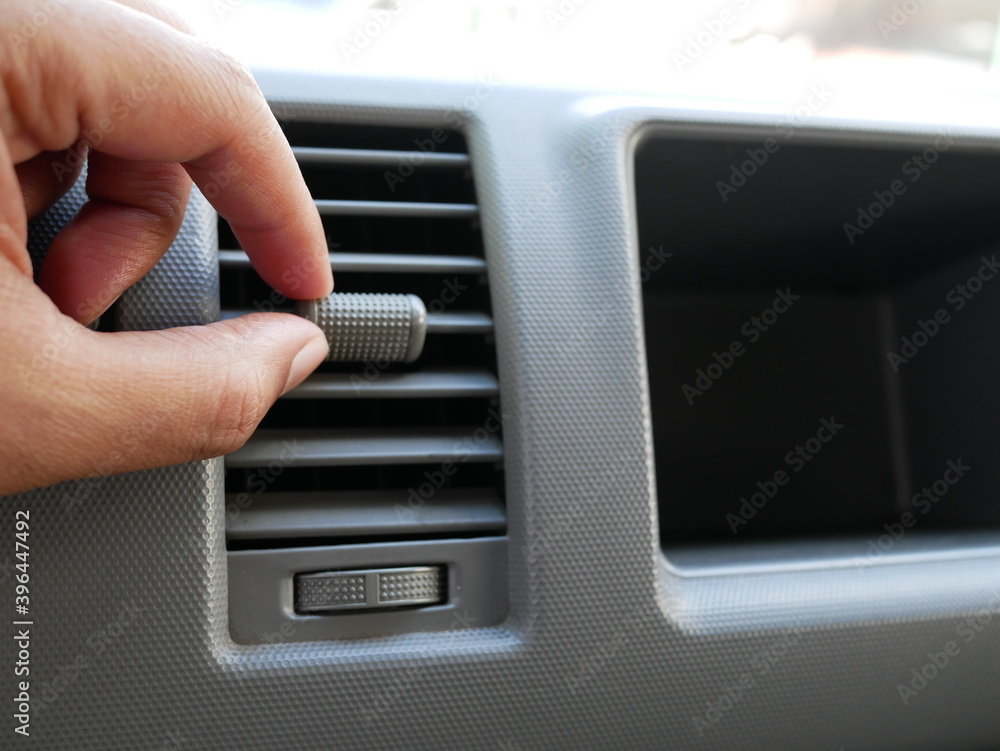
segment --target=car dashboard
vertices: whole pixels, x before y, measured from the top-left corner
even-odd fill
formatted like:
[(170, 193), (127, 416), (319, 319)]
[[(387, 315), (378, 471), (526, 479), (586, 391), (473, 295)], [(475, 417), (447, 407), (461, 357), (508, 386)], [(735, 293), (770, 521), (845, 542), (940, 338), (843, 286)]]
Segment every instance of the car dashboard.
[[(767, 104), (505, 83), (487, 76), (452, 82), (259, 70), (256, 75), (301, 164), (327, 226), (338, 291), (418, 294), (429, 311), (426, 353), (412, 366), (373, 362), (325, 368), (281, 402), (247, 446), (226, 458), (125, 475), (63, 484), (6, 500), (29, 513), (39, 556), (32, 573), (38, 597), (36, 748), (83, 748), (396, 749), (986, 749), (1000, 738), (997, 622), (1000, 606), (994, 368), (1000, 364), (988, 326), (1000, 316), (996, 217), (1000, 133), (979, 110), (910, 118), (825, 113), (824, 88), (807, 89), (802, 101)], [(112, 328), (139, 330), (205, 323), (249, 310), (286, 310), (290, 304), (258, 280), (223, 221), (197, 195), (177, 241), (158, 266), (117, 303)], [(38, 254), (83, 198), (77, 189), (31, 230)]]

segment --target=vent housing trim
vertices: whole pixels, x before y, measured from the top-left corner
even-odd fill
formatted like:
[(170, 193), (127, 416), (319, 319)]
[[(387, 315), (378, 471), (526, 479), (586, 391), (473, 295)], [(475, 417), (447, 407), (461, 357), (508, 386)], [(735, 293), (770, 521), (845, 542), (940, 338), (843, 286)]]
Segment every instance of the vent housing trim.
[[(364, 629), (385, 634), (440, 627), (443, 613), (460, 606), (481, 609), (477, 625), (494, 625), (506, 612), (506, 553), (502, 423), (487, 269), (469, 158), (463, 136), (456, 131), (376, 128), (291, 121), (284, 126), (326, 230), (338, 292), (413, 294), (427, 307), (427, 338), (421, 355), (414, 363), (324, 363), (319, 370), (275, 405), (246, 445), (226, 458), (227, 546), (229, 550), (231, 631), (249, 643), (284, 618), (303, 626), (302, 618), (314, 619), (298, 632), (306, 639), (334, 638), (359, 632), (341, 624), (361, 614), (349, 612), (305, 616), (286, 607), (295, 568), (289, 561), (308, 560), (312, 570), (348, 570), (363, 563), (355, 553), (371, 550), (379, 565), (432, 565), (441, 561), (413, 558), (415, 551), (456, 549), (448, 577), (464, 585), (450, 588), (447, 602), (411, 609), (402, 624), (391, 614), (366, 613)], [(253, 311), (293, 311), (294, 304), (261, 281), (224, 220), (219, 222), (221, 319)], [(264, 591), (279, 593), (281, 602), (251, 604)], [(314, 551), (304, 558), (295, 551)]]

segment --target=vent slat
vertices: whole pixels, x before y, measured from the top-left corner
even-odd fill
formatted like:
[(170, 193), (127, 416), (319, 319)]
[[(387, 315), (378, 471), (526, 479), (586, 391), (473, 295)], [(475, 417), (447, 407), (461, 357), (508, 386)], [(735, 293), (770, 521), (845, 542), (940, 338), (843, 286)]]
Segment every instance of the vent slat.
[(421, 167), (466, 167), (471, 163), (468, 154), (412, 151), (356, 149), (306, 147), (292, 147), (293, 153), (300, 164), (311, 165), (341, 165), (395, 167), (404, 162)]
[[(427, 334), (487, 334), (493, 332), (493, 322), (490, 316), (476, 312), (452, 312), (447, 313), (427, 313)], [(244, 310), (222, 310), (220, 314), (220, 320), (229, 320), (255, 311), (248, 309)]]
[(492, 397), (498, 394), (498, 384), (495, 375), (485, 371), (429, 371), (413, 373), (380, 373), (376, 378), (369, 380), (360, 375), (341, 373), (322, 373), (314, 375), (282, 398), (286, 399), (331, 399), (376, 398)]
[[(455, 256), (336, 252), (329, 255), (333, 272), (418, 273), (462, 274), (477, 274), (486, 272), (485, 259), (469, 256)], [(246, 253), (240, 250), (219, 250), (219, 263), (224, 267), (250, 270), (251, 263)]]
[(482, 428), (471, 427), (464, 429), (425, 430), (419, 433), (390, 429), (326, 430), (307, 429), (297, 430), (258, 430), (242, 448), (226, 457), (226, 467), (239, 468), (266, 467), (273, 463), (283, 466), (348, 466), (461, 462), (496, 462), (503, 458), (502, 442), (492, 433), (480, 440), (471, 436)]
[(473, 218), (478, 216), (478, 206), (474, 204), (407, 202), (316, 199), (314, 202), (320, 214), (330, 216), (362, 216), (428, 218), (434, 219), (449, 218)]
[(503, 502), (494, 490), (485, 488), (452, 489), (442, 487), (426, 499), (418, 495), (412, 499), (408, 490), (345, 491), (323, 492), (265, 493), (254, 496), (248, 504), (235, 494), (227, 495), (227, 508), (238, 508), (240, 513), (228, 514), (227, 533), (231, 539), (309, 538), (376, 537), (461, 533), (500, 534), (507, 528)]
[(487, 334), (493, 332), (493, 321), (491, 317), (485, 314), (476, 312), (467, 312), (459, 313), (427, 313), (427, 332), (435, 334)]

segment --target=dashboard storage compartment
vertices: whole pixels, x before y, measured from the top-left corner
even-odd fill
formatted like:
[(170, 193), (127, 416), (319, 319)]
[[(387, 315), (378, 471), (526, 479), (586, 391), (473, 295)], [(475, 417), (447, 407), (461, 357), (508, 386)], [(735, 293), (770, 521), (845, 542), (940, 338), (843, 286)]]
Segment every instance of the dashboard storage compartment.
[[(1000, 230), (995, 214), (1000, 202), (1000, 154), (970, 145), (945, 131), (932, 138), (896, 139), (771, 131), (678, 130), (650, 127), (635, 150), (635, 172), (642, 284), (661, 532), (667, 544), (858, 534), (876, 537), (896, 528), (922, 532), (979, 528), (998, 523), (1000, 410)], [(642, 264), (655, 256), (663, 261), (659, 271)]]

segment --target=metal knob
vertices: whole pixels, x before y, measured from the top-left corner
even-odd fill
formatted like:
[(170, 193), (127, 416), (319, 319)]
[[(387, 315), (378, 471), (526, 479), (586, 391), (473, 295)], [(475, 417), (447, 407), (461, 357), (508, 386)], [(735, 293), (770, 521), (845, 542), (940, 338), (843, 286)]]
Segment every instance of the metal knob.
[(333, 362), (412, 362), (421, 355), (426, 335), (427, 315), (422, 299), (414, 295), (389, 294), (334, 293), (326, 298), (318, 300), (300, 301), (296, 304), (296, 313), (315, 323), (325, 332), (331, 350), (327, 360)]

